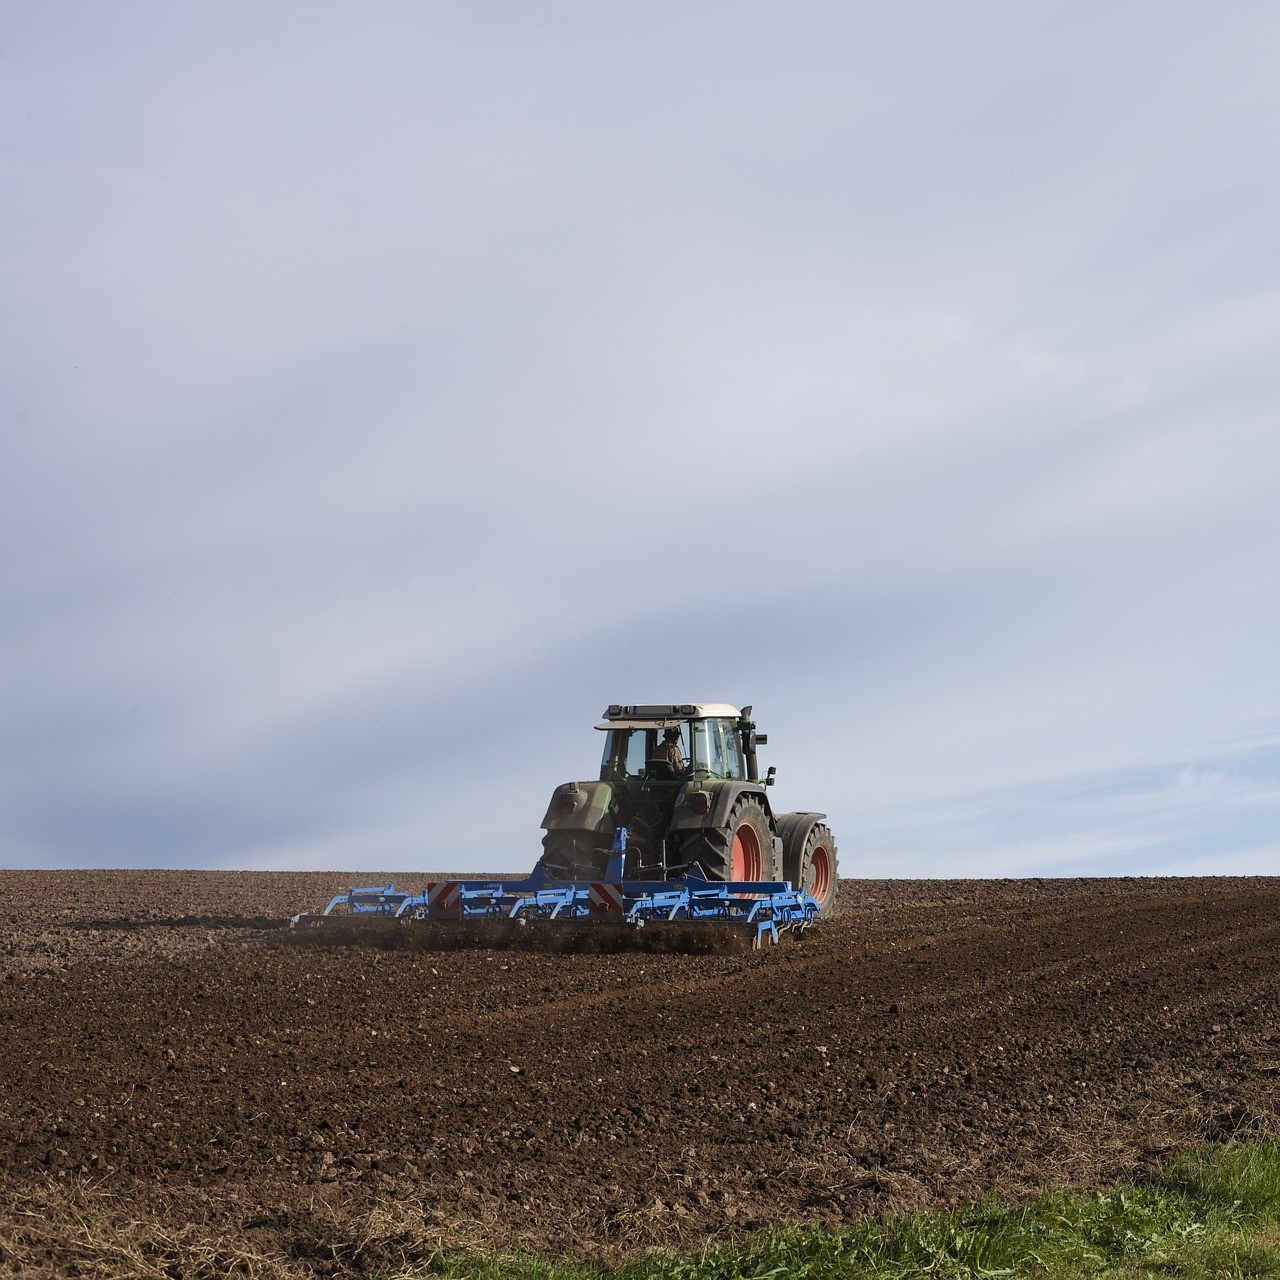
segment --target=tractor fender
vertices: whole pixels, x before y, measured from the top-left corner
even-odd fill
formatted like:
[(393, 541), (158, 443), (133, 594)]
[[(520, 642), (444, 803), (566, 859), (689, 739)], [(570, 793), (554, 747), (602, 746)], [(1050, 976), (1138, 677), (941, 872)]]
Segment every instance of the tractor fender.
[(778, 833), (782, 838), (782, 846), (788, 854), (794, 849), (798, 856), (800, 851), (804, 849), (804, 842), (809, 839), (809, 834), (827, 815), (823, 813), (781, 813), (777, 815)]
[(812, 828), (828, 816), (820, 812), (796, 812), (779, 814), (776, 818), (777, 831), (782, 840), (784, 867), (790, 872), (798, 863)]
[[(774, 821), (767, 793), (761, 784), (746, 781), (709, 779), (688, 784), (683, 788), (676, 802), (670, 828), (671, 832), (683, 832), (727, 826), (732, 809), (742, 795), (749, 794), (758, 800), (773, 827)], [(708, 801), (700, 801), (699, 795), (707, 795)]]
[(565, 783), (555, 789), (541, 825), (546, 831), (589, 831), (612, 835), (614, 825), (611, 809), (613, 802), (613, 787), (607, 782), (597, 780)]

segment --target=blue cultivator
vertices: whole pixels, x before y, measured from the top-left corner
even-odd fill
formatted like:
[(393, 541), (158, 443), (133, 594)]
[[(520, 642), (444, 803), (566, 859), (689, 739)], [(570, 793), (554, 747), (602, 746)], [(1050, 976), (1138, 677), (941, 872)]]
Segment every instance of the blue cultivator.
[[(350, 889), (347, 893), (336, 895), (325, 908), (322, 915), (329, 916), (334, 914), (364, 916), (395, 916), (410, 897), (408, 893), (397, 891), (393, 883), (383, 887), (371, 887)], [(294, 917), (298, 920), (307, 917)]]
[[(709, 882), (694, 869), (677, 879), (661, 881), (625, 881), (621, 879), (622, 854), (611, 857), (603, 881), (553, 881), (541, 867), (524, 880), (451, 880), (431, 883), (418, 895), (396, 890), (394, 886), (353, 889), (332, 899), (322, 913), (296, 915), (291, 922), (295, 928), (328, 930), (351, 921), (344, 940), (356, 940), (354, 917), (381, 922), (385, 925), (409, 930), (419, 921), (456, 931), (459, 924), (471, 923), (491, 928), (505, 922), (520, 927), (536, 924), (559, 929), (571, 923), (588, 930), (631, 931), (686, 928), (693, 933), (718, 925), (748, 939), (754, 950), (775, 942), (788, 930), (804, 931), (819, 917), (819, 901), (784, 881)], [(478, 928), (466, 935), (476, 945), (501, 944), (499, 933)], [(407, 933), (401, 944), (417, 945)]]

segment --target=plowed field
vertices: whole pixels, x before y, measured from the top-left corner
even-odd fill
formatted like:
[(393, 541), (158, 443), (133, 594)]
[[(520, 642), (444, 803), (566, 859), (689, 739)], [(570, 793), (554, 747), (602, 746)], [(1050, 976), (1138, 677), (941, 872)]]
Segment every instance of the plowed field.
[(836, 1224), (883, 1211), (973, 1198), (992, 1188), (1015, 1195), (1051, 1181), (1091, 1184), (1156, 1159), (1185, 1139), (1275, 1130), (1280, 1113), (1280, 879), (845, 882), (835, 920), (768, 953), (725, 956), (398, 951), (292, 945), (278, 922), (346, 886), (346, 877), (295, 873), (0, 873), (0, 1190), (13, 1204), (36, 1189), (89, 1183), (138, 1215), (179, 1215), (270, 1239), (323, 1270), (340, 1266), (317, 1240), (317, 1223), (371, 1222), (370, 1212), (417, 1238), (579, 1254), (684, 1242), (785, 1222)]

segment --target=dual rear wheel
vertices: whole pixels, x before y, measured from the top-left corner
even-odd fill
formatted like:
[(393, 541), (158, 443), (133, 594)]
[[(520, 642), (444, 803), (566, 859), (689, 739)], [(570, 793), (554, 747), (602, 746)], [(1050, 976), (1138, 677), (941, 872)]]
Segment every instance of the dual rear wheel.
[(829, 914), (834, 904), (838, 886), (837, 851), (830, 829), (823, 823), (813, 821), (811, 814), (782, 815), (780, 829), (784, 844), (784, 869), (786, 878), (797, 888), (803, 890), (816, 900), (822, 913)]
[(607, 869), (609, 849), (598, 845), (595, 833), (552, 831), (543, 836), (543, 853), (538, 863), (553, 878), (563, 880), (593, 881), (602, 879)]

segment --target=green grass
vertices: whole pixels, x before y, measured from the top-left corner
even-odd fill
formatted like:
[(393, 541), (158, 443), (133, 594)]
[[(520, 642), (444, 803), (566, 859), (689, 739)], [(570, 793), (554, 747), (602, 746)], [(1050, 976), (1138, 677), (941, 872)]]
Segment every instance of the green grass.
[(1211, 1277), (1280, 1277), (1280, 1143), (1243, 1147), (1208, 1147), (1188, 1152), (1151, 1180), (1117, 1187), (1106, 1193), (1048, 1192), (1024, 1207), (1007, 1208), (990, 1201), (957, 1212), (929, 1212), (837, 1232), (783, 1229), (738, 1244), (710, 1247), (695, 1256), (653, 1253), (613, 1269), (568, 1266), (538, 1259), (465, 1256), (442, 1257), (417, 1274), (472, 1280), (831, 1280), (975, 1280), (986, 1277), (1051, 1277), (1055, 1280), (1146, 1280), (1207, 1280)]
[(13, 1196), (0, 1193), (0, 1276), (24, 1280), (123, 1280), (226, 1280), (311, 1280), (320, 1275), (367, 1280), (746, 1280), (978, 1280), (997, 1277), (1062, 1280), (1205, 1280), (1211, 1277), (1273, 1277), (1280, 1280), (1280, 1143), (1197, 1147), (1149, 1179), (1100, 1192), (1052, 1191), (1019, 1208), (989, 1201), (954, 1212), (926, 1212), (836, 1232), (788, 1228), (689, 1254), (650, 1252), (614, 1267), (459, 1251), (440, 1253), (436, 1230), (424, 1234), (411, 1204), (359, 1220), (317, 1218), (302, 1222), (292, 1237), (260, 1241), (222, 1225), (191, 1220), (183, 1203), (151, 1207), (140, 1216), (129, 1200), (88, 1184), (51, 1180)]

